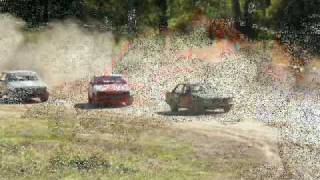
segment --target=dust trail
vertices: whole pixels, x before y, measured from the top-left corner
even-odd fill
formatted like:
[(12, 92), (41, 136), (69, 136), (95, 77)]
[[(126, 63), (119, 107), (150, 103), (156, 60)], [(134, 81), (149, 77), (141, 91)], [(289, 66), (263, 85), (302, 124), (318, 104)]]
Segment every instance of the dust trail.
[(12, 57), (19, 47), (23, 42), (23, 34), (21, 33), (21, 29), (24, 25), (23, 21), (20, 21), (6, 14), (2, 14), (4, 15), (0, 15), (0, 69), (2, 72), (5, 68), (5, 65), (11, 60), (8, 60)]
[(113, 44), (113, 38), (111, 34), (87, 30), (72, 20), (68, 20), (61, 22), (50, 23), (46, 28), (35, 32), (30, 32), (22, 31), (24, 22), (7, 15), (0, 15), (0, 35), (1, 51), (0, 60), (1, 66), (0, 70), (4, 70), (27, 69), (37, 71), (50, 86), (58, 85), (62, 83), (82, 78), (86, 78), (93, 75), (102, 74), (105, 68), (111, 68), (111, 60)]

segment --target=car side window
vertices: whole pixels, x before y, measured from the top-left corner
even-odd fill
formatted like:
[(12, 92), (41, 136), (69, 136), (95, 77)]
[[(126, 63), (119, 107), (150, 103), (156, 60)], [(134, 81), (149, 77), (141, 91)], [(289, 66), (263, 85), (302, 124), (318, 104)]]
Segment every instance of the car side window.
[(190, 86), (186, 86), (185, 89), (185, 94), (188, 95), (192, 94), (192, 91)]
[(175, 90), (174, 88), (174, 93), (176, 93), (180, 94), (184, 93), (184, 85), (182, 84), (178, 84), (180, 85), (176, 86)]

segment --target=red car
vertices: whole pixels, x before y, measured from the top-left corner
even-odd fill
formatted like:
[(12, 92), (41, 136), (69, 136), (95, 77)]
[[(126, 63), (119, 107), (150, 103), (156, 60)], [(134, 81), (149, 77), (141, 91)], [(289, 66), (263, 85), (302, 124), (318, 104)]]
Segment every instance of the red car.
[(102, 76), (94, 77), (90, 82), (88, 90), (88, 98), (89, 104), (110, 105), (131, 105), (133, 101), (133, 99), (130, 94), (130, 89), (126, 81), (121, 75), (120, 75), (112, 74), (114, 75)]

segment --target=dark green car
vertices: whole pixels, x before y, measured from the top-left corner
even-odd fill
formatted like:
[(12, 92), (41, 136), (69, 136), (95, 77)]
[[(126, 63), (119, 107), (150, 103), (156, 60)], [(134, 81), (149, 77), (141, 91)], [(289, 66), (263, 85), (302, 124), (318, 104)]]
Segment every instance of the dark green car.
[(217, 97), (214, 93), (214, 89), (200, 84), (179, 84), (170, 92), (166, 92), (166, 101), (170, 107), (172, 112), (177, 112), (181, 108), (186, 108), (190, 110), (194, 113), (203, 113), (207, 110), (223, 109), (227, 113), (231, 108), (233, 106), (232, 101), (232, 97)]

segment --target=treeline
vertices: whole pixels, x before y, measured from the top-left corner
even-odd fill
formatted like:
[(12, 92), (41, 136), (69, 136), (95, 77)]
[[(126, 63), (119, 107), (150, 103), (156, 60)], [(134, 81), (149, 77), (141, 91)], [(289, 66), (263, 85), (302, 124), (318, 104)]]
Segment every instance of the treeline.
[(118, 32), (123, 29), (132, 34), (142, 32), (146, 29), (158, 29), (161, 31), (168, 29), (187, 32), (193, 28), (192, 22), (195, 18), (204, 17), (207, 19), (225, 19), (232, 20), (236, 29), (242, 32), (250, 38), (255, 38), (260, 35), (255, 32), (262, 27), (274, 30), (278, 32), (284, 32), (282, 37), (290, 38), (287, 34), (301, 34), (301, 32), (308, 34), (308, 36), (317, 34), (319, 32), (320, 8), (320, 0), (54, 0), (2, 0), (0, 3), (0, 8), (2, 12), (8, 12), (13, 14), (26, 20), (30, 26), (36, 26), (53, 20), (73, 17), (89, 24), (94, 21), (112, 27), (113, 31)]
[(320, 16), (320, 0), (54, 0), (2, 0), (0, 6), (2, 12), (8, 12), (23, 18), (28, 22), (35, 25), (39, 23), (47, 22), (54, 19), (60, 19), (68, 17), (75, 17), (84, 21), (95, 19), (103, 22), (107, 21), (117, 27), (126, 26), (132, 22), (129, 21), (134, 21), (133, 26), (138, 30), (142, 27), (149, 27), (156, 28), (161, 27), (182, 30), (189, 29), (190, 23), (197, 15), (201, 14), (212, 19), (223, 18), (228, 19), (233, 18), (237, 26), (248, 26), (248, 28), (255, 24), (275, 29), (287, 29), (298, 30), (302, 28), (305, 23), (312, 23), (314, 16)]

